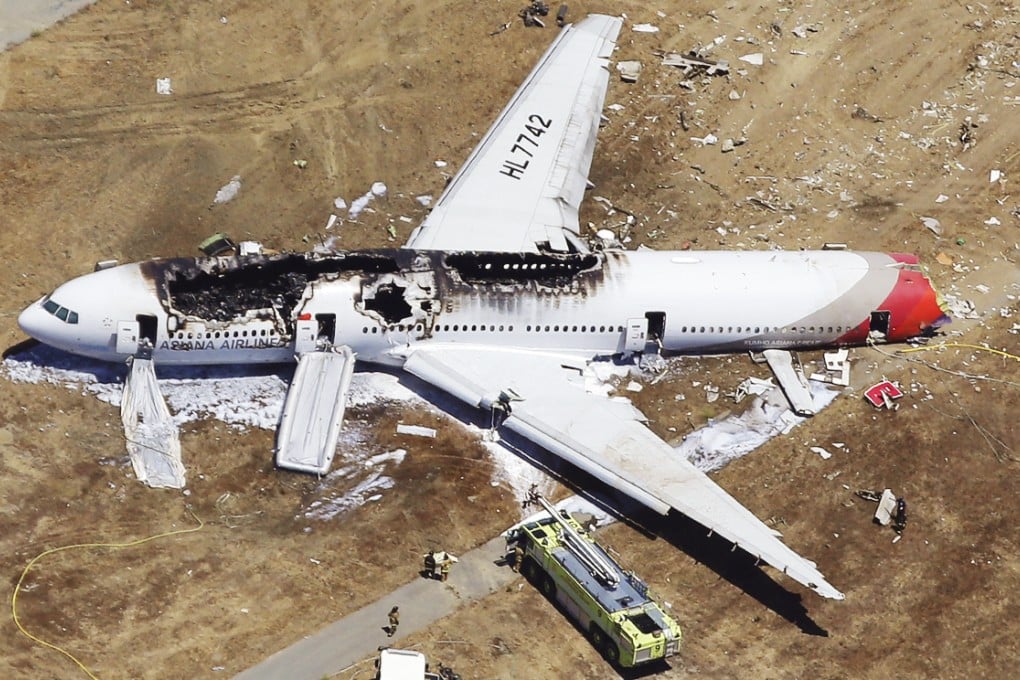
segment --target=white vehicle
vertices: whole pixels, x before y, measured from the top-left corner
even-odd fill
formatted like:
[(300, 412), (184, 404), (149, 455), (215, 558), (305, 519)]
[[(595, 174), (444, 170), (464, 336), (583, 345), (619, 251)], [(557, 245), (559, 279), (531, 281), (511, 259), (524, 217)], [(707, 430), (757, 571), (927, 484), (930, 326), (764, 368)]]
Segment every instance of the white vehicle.
[[(810, 561), (789, 549), (774, 532), (643, 425), (643, 416), (633, 406), (585, 392), (578, 377), (589, 362), (629, 353), (701, 354), (825, 348), (898, 341), (931, 332), (949, 320), (915, 256), (842, 250), (805, 252), (591, 251), (579, 237), (578, 208), (584, 194), (609, 76), (608, 63), (622, 20), (593, 14), (559, 35), (402, 249), (157, 260), (108, 268), (71, 280), (29, 307), (18, 318), (23, 331), (45, 343), (78, 354), (120, 363), (147, 344), (155, 364), (229, 364), (292, 361), (324, 344), (342, 348), (360, 361), (399, 367), (474, 406), (498, 412), (504, 426), (661, 514), (684, 514), (825, 597), (842, 598)], [(339, 370), (330, 387), (343, 394), (345, 373)]]
[(434, 673), (428, 672), (427, 660), (424, 654), (412, 650), (382, 649), (377, 660), (377, 669), (376, 680), (441, 680), (441, 676)]

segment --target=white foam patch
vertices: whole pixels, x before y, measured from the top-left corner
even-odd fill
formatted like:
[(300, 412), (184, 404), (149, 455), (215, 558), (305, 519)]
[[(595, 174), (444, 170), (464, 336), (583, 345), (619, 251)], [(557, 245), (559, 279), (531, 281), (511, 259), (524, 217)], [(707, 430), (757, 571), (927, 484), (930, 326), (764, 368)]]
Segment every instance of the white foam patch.
[[(772, 389), (762, 395), (756, 396), (746, 410), (711, 423), (690, 433), (676, 449), (700, 470), (709, 472), (720, 469), (730, 462), (746, 455), (775, 436), (786, 433), (792, 428), (806, 420), (792, 412), (780, 389)], [(809, 381), (812, 396), (816, 412), (829, 405), (839, 393), (823, 384)]]
[(392, 488), (395, 483), (393, 478), (384, 474), (390, 465), (399, 467), (407, 453), (402, 449), (375, 455), (369, 457), (363, 450), (353, 449), (343, 456), (342, 466), (332, 471), (320, 481), (319, 489), (321, 497), (311, 502), (299, 516), (310, 520), (329, 520), (367, 503), (380, 500), (383, 496), (380, 492)]

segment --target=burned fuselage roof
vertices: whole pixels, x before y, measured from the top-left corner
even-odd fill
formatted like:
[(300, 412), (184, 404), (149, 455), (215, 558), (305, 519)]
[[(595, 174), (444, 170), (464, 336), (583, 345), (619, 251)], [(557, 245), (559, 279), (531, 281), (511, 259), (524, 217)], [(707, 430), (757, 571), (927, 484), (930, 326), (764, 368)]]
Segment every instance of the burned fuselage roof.
[(154, 260), (143, 264), (142, 270), (152, 281), (162, 304), (169, 314), (223, 323), (249, 315), (253, 312), (273, 310), (289, 327), (308, 286), (317, 281), (358, 274), (376, 278), (380, 275), (428, 269), (446, 275), (447, 289), (465, 285), (475, 288), (491, 285), (521, 284), (546, 288), (569, 288), (586, 274), (600, 271), (601, 257), (592, 254), (503, 253), (418, 251), (407, 249), (384, 249), (332, 253), (328, 254), (308, 253)]
[(302, 298), (309, 283), (351, 272), (378, 273), (399, 271), (397, 251), (364, 251), (326, 255), (302, 253), (204, 258), (182, 258), (151, 261), (143, 265), (143, 271), (153, 282), (161, 302), (168, 312), (214, 321), (226, 322), (245, 315), (248, 311), (275, 309), (283, 319), (291, 320), (293, 310)]

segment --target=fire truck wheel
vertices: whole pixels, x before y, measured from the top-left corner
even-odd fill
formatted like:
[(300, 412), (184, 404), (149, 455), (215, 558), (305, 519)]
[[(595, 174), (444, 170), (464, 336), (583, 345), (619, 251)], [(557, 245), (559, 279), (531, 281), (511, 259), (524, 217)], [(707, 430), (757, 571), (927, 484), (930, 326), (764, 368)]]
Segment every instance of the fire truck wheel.
[(602, 630), (597, 626), (599, 625), (593, 623), (589, 632), (592, 643), (595, 648), (600, 651), (603, 649), (606, 642), (606, 637)]
[(607, 639), (604, 646), (603, 651), (604, 657), (614, 666), (619, 663), (619, 652), (615, 643)]
[(525, 558), (521, 567), (521, 572), (530, 583), (535, 584), (537, 583), (538, 573), (538, 568), (535, 562), (529, 557)]
[(556, 587), (554, 581), (548, 574), (544, 574), (540, 584), (540, 589), (545, 596), (551, 599), (556, 595)]

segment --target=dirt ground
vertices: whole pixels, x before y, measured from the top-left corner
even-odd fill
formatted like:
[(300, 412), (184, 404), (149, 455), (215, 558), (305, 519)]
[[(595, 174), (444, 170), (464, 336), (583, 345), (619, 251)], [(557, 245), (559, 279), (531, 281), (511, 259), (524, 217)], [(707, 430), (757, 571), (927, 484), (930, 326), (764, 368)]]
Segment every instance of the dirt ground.
[[(426, 212), (415, 196), (437, 195), (553, 37), (555, 28), (525, 29), (515, 16), (525, 2), (433, 3), (221, 0), (213, 3), (104, 0), (0, 55), (0, 257), (0, 345), (8, 349), (25, 339), (15, 323), (20, 308), (99, 261), (194, 253), (197, 242), (217, 231), (297, 251), (333, 233), (344, 248), (397, 245)], [(974, 302), (975, 318), (955, 320), (945, 340), (1017, 353), (1020, 144), (1020, 12), (1008, 1), (712, 3), (695, 0), (652, 7), (637, 1), (570, 3), (570, 18), (597, 11), (628, 15), (615, 58), (642, 61), (638, 83), (611, 80), (606, 116), (591, 174), (596, 194), (635, 214), (629, 248), (801, 248), (842, 241), (854, 248), (915, 252), (945, 295)], [(327, 522), (309, 523), (299, 513), (316, 496), (316, 480), (272, 469), (270, 431), (235, 433), (210, 420), (182, 433), (189, 493), (151, 490), (134, 481), (124, 458), (115, 408), (60, 386), (5, 382), (0, 393), (0, 568), (11, 594), (27, 563), (44, 550), (77, 543), (121, 543), (195, 525), (189, 510), (204, 521), (203, 528), (130, 547), (67, 550), (42, 559), (26, 579), (17, 610), (26, 630), (69, 651), (102, 678), (202, 678), (234, 673), (416, 576), (417, 556), (435, 544), (460, 553), (499, 533), (520, 511), (509, 488), (490, 486), (491, 462), (476, 441), (440, 415), (376, 406), (349, 414), (372, 450), (409, 449), (385, 497)], [(673, 608), (686, 634), (681, 656), (655, 671), (665, 678), (1013, 677), (1020, 660), (1016, 404), (1020, 363), (978, 348), (955, 348), (893, 356), (871, 349), (854, 351), (854, 387), (818, 417), (722, 470), (717, 481), (817, 563), (848, 599), (831, 602), (677, 529), (656, 540), (623, 524), (603, 535)], [(616, 675), (569, 622), (532, 588), (514, 588), (471, 604), (408, 642), (456, 667), (465, 678), (612, 677)], [(725, 392), (759, 368), (737, 358), (681, 361), (637, 399), (656, 432), (671, 440), (733, 405), (707, 402), (695, 381), (711, 381)], [(0, 669), (6, 677), (85, 677), (71, 660), (21, 634), (9, 615), (0, 620)], [(869, 520), (874, 507), (851, 492), (888, 486), (907, 498), (911, 517), (901, 541)], [(334, 197), (356, 198), (381, 179), (391, 194), (357, 222), (324, 232)], [(709, 47), (708, 57), (729, 60), (729, 75), (686, 77), (658, 55)], [(875, 411), (860, 398), (860, 388), (885, 376), (908, 388), (899, 411)], [(440, 427), (442, 437), (429, 444), (392, 435), (396, 420)], [(588, 199), (581, 221), (623, 230), (621, 216)], [(244, 183), (236, 200), (213, 206), (215, 191), (236, 174)], [(155, 94), (159, 77), (172, 78), (172, 96)], [(939, 220), (941, 236), (924, 227), (921, 216)], [(835, 453), (828, 461), (808, 451), (815, 444)], [(640, 23), (655, 24), (658, 33), (634, 32)], [(363, 665), (339, 677), (368, 677)], [(762, 52), (761, 66), (738, 58)], [(712, 133), (719, 144), (691, 141)], [(745, 141), (723, 153), (723, 140)]]

